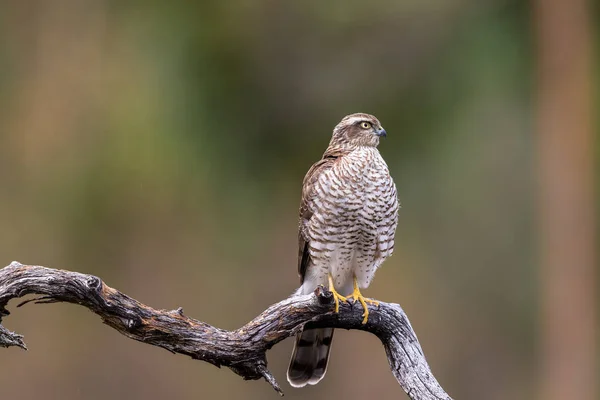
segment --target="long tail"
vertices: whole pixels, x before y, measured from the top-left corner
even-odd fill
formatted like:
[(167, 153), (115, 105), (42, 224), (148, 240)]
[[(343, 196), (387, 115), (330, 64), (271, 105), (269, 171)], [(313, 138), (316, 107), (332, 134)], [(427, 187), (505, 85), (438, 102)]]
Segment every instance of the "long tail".
[(318, 383), (324, 376), (326, 372), (334, 330), (333, 328), (321, 328), (317, 329), (307, 329), (297, 335), (296, 340), (287, 374), (287, 378), (290, 384), (295, 387), (302, 387), (307, 384), (314, 385)]

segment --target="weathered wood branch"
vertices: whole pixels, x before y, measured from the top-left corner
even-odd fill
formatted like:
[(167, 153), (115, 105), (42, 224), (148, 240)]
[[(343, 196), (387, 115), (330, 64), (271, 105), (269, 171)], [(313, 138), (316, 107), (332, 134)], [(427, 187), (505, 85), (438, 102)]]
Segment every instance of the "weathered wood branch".
[[(330, 292), (319, 287), (312, 295), (294, 295), (269, 307), (262, 313), (244, 326), (234, 331), (226, 331), (185, 316), (182, 309), (172, 310), (157, 310), (145, 305), (110, 287), (97, 277), (80, 273), (27, 265), (14, 262), (0, 270), (0, 321), (9, 314), (6, 307), (9, 300), (31, 294), (40, 296), (19, 304), (65, 302), (82, 305), (100, 316), (103, 322), (129, 338), (208, 362), (216, 366), (226, 366), (245, 379), (266, 379), (278, 393), (283, 394), (279, 386), (267, 368), (266, 351), (282, 340), (299, 332), (305, 325), (363, 330), (375, 334), (383, 343), (392, 372), (406, 393), (414, 400), (451, 399), (440, 386), (430, 370), (416, 336), (405, 313), (399, 305), (381, 302), (379, 307), (371, 306), (368, 324), (362, 325), (362, 307), (345, 304), (341, 305), (339, 314), (333, 313), (333, 298)], [(0, 323), (0, 347), (18, 346), (26, 350), (22, 336), (7, 330)]]

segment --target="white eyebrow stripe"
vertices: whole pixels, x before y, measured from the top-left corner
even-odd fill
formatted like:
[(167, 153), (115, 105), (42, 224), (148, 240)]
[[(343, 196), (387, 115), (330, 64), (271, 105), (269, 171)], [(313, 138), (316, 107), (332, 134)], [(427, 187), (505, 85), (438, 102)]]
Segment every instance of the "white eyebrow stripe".
[(360, 116), (356, 116), (348, 119), (347, 122), (349, 125), (354, 124), (361, 121), (366, 121), (366, 119), (364, 117)]

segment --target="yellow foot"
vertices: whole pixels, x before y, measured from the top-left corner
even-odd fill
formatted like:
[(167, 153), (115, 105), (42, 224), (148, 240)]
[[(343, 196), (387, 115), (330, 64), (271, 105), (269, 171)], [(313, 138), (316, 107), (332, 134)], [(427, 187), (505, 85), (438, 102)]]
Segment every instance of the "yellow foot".
[(347, 302), (347, 298), (343, 296), (336, 291), (334, 286), (333, 284), (333, 280), (331, 275), (330, 273), (328, 277), (329, 283), (329, 289), (332, 293), (334, 298), (335, 304), (335, 312), (339, 314), (339, 303), (340, 301)]
[(354, 277), (354, 289), (352, 295), (347, 296), (353, 298), (354, 302), (359, 301), (363, 307), (364, 313), (362, 314), (363, 318), (362, 324), (366, 324), (368, 320), (369, 312), (368, 308), (367, 303), (379, 306), (379, 302), (375, 300), (365, 298), (360, 292), (358, 285), (357, 279), (358, 278)]

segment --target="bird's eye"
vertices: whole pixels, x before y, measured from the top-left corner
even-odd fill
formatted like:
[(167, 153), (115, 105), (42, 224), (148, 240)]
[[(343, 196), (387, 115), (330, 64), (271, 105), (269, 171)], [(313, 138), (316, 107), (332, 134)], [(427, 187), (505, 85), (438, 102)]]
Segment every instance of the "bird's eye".
[(363, 122), (362, 121), (361, 126), (363, 129), (367, 129), (371, 128), (371, 124), (368, 122)]

